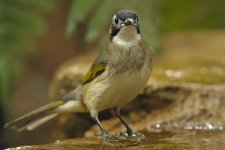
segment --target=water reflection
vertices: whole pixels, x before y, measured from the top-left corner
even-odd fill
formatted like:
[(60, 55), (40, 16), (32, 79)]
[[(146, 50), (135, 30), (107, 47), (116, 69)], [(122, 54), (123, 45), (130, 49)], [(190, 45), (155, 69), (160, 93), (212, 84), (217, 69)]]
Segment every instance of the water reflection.
[(196, 122), (198, 123), (194, 122), (191, 122), (187, 123), (184, 127), (184, 129), (193, 130), (223, 130), (223, 127), (221, 123), (212, 123), (208, 122), (204, 123), (199, 122), (201, 123)]
[(212, 130), (217, 131), (221, 130), (221, 132), (224, 128), (223, 126), (219, 121), (218, 123), (208, 122), (189, 122), (185, 123), (171, 122), (166, 122), (162, 123), (150, 124), (147, 128), (147, 130), (151, 132), (155, 132), (170, 131), (178, 129), (193, 130)]

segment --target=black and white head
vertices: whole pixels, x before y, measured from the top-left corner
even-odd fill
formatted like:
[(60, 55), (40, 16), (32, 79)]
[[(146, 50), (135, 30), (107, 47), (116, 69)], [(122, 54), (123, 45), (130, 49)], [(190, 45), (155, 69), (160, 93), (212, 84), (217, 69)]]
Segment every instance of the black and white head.
[(140, 31), (138, 21), (139, 21), (138, 17), (135, 12), (128, 10), (120, 10), (113, 16), (112, 21), (111, 27), (110, 30), (110, 38), (111, 40), (120, 44), (126, 44), (123, 42), (132, 42), (141, 38), (140, 33)]

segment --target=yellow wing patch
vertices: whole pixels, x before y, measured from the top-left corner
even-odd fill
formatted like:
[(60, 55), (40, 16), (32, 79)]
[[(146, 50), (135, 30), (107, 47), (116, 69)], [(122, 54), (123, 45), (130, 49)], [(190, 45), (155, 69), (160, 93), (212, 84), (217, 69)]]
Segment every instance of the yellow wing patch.
[(87, 73), (83, 79), (83, 84), (87, 83), (91, 81), (96, 78), (96, 77), (100, 75), (105, 71), (106, 65), (107, 64), (95, 64), (97, 65), (93, 65)]

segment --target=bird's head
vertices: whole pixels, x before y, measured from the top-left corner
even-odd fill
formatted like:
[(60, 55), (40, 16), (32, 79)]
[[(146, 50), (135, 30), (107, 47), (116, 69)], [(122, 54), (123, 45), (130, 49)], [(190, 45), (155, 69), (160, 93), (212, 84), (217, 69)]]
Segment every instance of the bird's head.
[(141, 37), (140, 36), (140, 31), (138, 21), (139, 20), (138, 17), (135, 12), (128, 10), (120, 10), (113, 16), (112, 21), (111, 27), (110, 30), (110, 38), (112, 41), (116, 40), (117, 42), (120, 41), (131, 42), (137, 38)]

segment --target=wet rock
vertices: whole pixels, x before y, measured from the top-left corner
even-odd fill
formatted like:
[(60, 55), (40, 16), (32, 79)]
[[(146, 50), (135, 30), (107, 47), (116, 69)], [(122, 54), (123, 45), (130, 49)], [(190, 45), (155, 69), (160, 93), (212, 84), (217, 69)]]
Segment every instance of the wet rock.
[(224, 141), (225, 137), (223, 132), (203, 132), (205, 131), (197, 132), (185, 132), (177, 131), (176, 134), (169, 132), (151, 133), (145, 132), (146, 138), (141, 140), (131, 140), (130, 138), (122, 139), (114, 141), (110, 140), (106, 141), (99, 137), (93, 136), (95, 137), (71, 139), (59, 141), (52, 143), (44, 145), (22, 146), (14, 148), (10, 148), (10, 150), (17, 149), (25, 149), (29, 150), (44, 149), (50, 149), (71, 150), (69, 149), (78, 150), (119, 150), (117, 149), (124, 150), (135, 150), (133, 149), (144, 150), (148, 149), (155, 150), (182, 150), (193, 149), (200, 150), (204, 149), (208, 150), (217, 149), (223, 149), (225, 145)]

